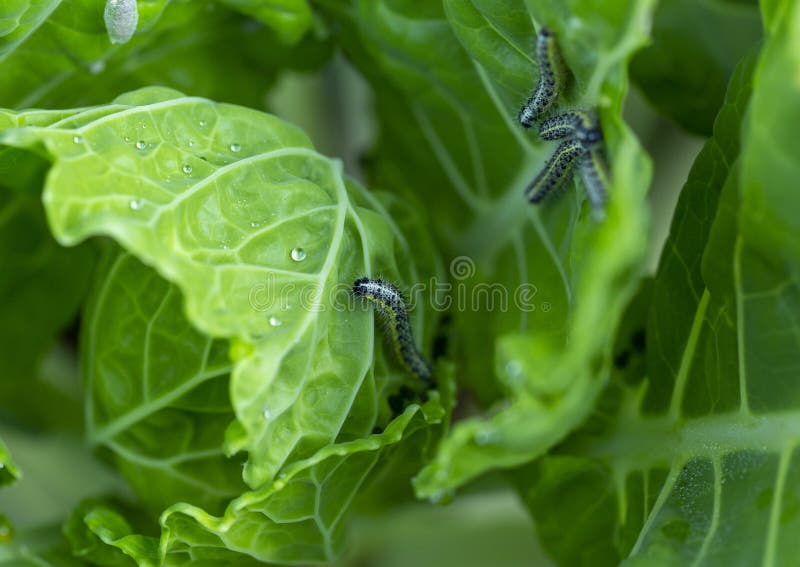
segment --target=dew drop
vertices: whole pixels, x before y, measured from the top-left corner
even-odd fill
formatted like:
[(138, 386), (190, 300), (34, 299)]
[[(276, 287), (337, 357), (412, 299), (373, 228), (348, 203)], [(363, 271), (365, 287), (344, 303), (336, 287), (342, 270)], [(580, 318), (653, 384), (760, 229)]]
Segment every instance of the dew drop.
[(265, 406), (262, 412), (264, 419), (268, 420), (272, 418), (273, 416), (272, 412), (269, 407)]
[(278, 318), (272, 315), (269, 319), (269, 324), (274, 327), (280, 326), (283, 322)]
[(306, 253), (304, 249), (298, 247), (291, 250), (290, 255), (292, 260), (298, 262), (303, 261), (306, 257)]
[(0, 470), (1, 470), (5, 467), (4, 463), (0, 463)]
[(261, 225), (258, 222), (254, 221), (253, 221), (249, 223), (251, 228), (257, 228)]
[(80, 136), (79, 135), (75, 135), (73, 138), (73, 142), (76, 144), (79, 144), (83, 142), (83, 138)]
[(123, 138), (124, 142), (129, 143), (131, 141), (130, 137), (126, 136)]
[(194, 140), (189, 140), (188, 142), (188, 146), (191, 147), (193, 147), (195, 143)]
[(185, 164), (182, 168), (183, 173), (188, 174), (192, 173), (192, 171), (193, 169), (191, 165)]
[(137, 141), (135, 145), (137, 149), (142, 150), (146, 149), (147, 145), (145, 141), (140, 140), (138, 141)]
[(139, 210), (142, 208), (143, 204), (141, 199), (132, 199), (129, 203), (129, 205), (130, 209), (135, 210)]
[(241, 149), (241, 145), (237, 143), (232, 143), (229, 147), (232, 152), (239, 152)]
[(199, 122), (199, 126), (204, 127), (208, 124), (207, 123), (205, 120), (200, 120)]

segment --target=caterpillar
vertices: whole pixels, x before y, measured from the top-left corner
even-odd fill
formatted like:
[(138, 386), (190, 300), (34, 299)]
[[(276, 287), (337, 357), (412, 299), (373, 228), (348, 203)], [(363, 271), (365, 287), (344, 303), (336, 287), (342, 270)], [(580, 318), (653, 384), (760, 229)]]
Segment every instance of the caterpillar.
[(138, 11), (137, 0), (107, 0), (104, 12), (104, 20), (110, 41), (114, 44), (118, 43), (123, 44), (128, 42), (134, 34), (136, 30), (138, 22)]
[(549, 141), (571, 137), (577, 139), (587, 151), (602, 144), (603, 136), (598, 120), (594, 112), (573, 109), (544, 120), (540, 126), (539, 134), (542, 139)]
[(373, 303), (379, 316), (386, 324), (385, 329), (397, 359), (410, 373), (418, 377), (427, 387), (431, 388), (435, 386), (432, 370), (427, 362), (417, 349), (414, 342), (405, 299), (400, 291), (391, 283), (378, 279), (360, 278), (355, 281), (352, 287), (352, 293)]
[(543, 26), (537, 35), (535, 55), (539, 71), (539, 77), (536, 87), (520, 110), (518, 116), (518, 121), (524, 128), (528, 128), (553, 105), (563, 89), (566, 78), (566, 70), (557, 47), (555, 36), (549, 28)]
[(592, 208), (593, 215), (596, 220), (602, 220), (605, 216), (605, 206), (607, 195), (607, 188), (609, 184), (609, 173), (606, 161), (605, 156), (600, 148), (596, 148), (584, 152), (578, 159), (578, 170), (585, 188), (590, 203)]
[(573, 168), (577, 159), (587, 151), (576, 139), (568, 139), (560, 144), (552, 156), (538, 175), (527, 187), (525, 193), (529, 201), (533, 203), (540, 203), (549, 194), (562, 188), (571, 177)]

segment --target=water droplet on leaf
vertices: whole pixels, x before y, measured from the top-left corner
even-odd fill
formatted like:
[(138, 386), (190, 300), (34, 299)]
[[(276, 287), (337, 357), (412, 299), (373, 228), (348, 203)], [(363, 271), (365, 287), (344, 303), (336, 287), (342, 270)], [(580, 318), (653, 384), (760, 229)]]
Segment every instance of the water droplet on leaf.
[(143, 204), (141, 199), (132, 199), (129, 203), (129, 205), (130, 209), (134, 210), (138, 210), (142, 208)]
[(138, 141), (137, 141), (135, 145), (137, 149), (142, 150), (146, 149), (147, 145), (145, 141), (140, 140)]
[(274, 327), (280, 326), (283, 322), (278, 318), (272, 315), (269, 319), (269, 324)]
[(229, 147), (232, 152), (237, 152), (241, 151), (241, 145), (237, 143), (232, 143)]
[(306, 253), (303, 248), (293, 248), (290, 254), (292, 260), (298, 262), (303, 261), (306, 257)]
[(191, 165), (186, 164), (182, 167), (182, 171), (186, 174), (191, 174), (193, 169)]
[(76, 144), (79, 144), (83, 142), (83, 138), (80, 136), (79, 135), (75, 135), (73, 138), (73, 142)]

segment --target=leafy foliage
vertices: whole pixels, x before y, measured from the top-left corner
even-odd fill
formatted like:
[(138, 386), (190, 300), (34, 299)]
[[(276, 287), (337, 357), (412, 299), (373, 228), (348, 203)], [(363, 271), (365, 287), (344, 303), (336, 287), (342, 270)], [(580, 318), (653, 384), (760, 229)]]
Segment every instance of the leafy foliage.
[[(751, 55), (742, 61), (729, 86), (726, 102), (715, 121), (714, 134), (698, 157), (681, 196), (653, 289), (649, 313), (631, 313), (630, 318), (646, 325), (646, 377), (617, 372), (617, 385), (608, 392), (602, 417), (569, 440), (559, 452), (516, 476), (555, 556), (567, 564), (587, 564), (587, 548), (601, 554), (610, 565), (627, 556), (629, 565), (788, 564), (796, 557), (797, 503), (793, 410), (797, 397), (796, 384), (784, 379), (798, 361), (796, 288), (797, 254), (787, 221), (781, 219), (789, 201), (789, 178), (781, 176), (781, 167), (798, 168), (796, 147), (776, 143), (787, 131), (798, 100), (796, 86), (790, 87), (774, 73), (798, 62), (791, 48), (799, 30), (787, 4), (787, 22), (773, 31), (757, 64)], [(592, 502), (594, 513), (576, 526), (575, 517)], [(771, 351), (768, 363), (762, 356)]]
[(727, 84), (737, 63), (762, 36), (760, 19), (756, 3), (718, 2), (697, 2), (690, 0), (660, 2), (654, 18), (652, 44), (636, 54), (631, 63), (631, 74), (636, 83), (659, 110), (674, 119), (682, 126), (693, 132), (707, 136), (711, 134), (715, 116), (723, 101)]
[[(332, 563), (343, 556), (349, 517), (358, 512), (389, 516), (414, 497), (441, 502), (492, 470), (504, 470), (536, 522), (542, 546), (559, 565), (787, 565), (798, 553), (797, 433), (800, 278), (796, 185), (800, 160), (794, 127), (800, 120), (800, 7), (788, 0), (753, 3), (637, 0), (441, 0), (139, 1), (139, 23), (129, 43), (110, 43), (98, 1), (12, 1), (0, 7), (0, 117), (0, 431), (19, 462), (0, 444), (0, 540), (0, 565), (232, 565)], [(522, 191), (555, 149), (513, 120), (537, 77), (532, 41), (542, 25), (553, 30), (570, 75), (560, 106), (598, 110), (611, 174), (607, 218), (596, 222), (579, 181), (560, 198), (540, 207), (526, 204)], [(308, 133), (260, 109), (279, 72), (318, 69), (337, 48), (369, 80), (379, 135), (362, 164), (370, 190), (343, 171), (342, 161), (317, 152)], [(695, 133), (710, 135), (683, 188), (656, 275), (643, 279), (651, 163), (623, 116), (630, 73), (657, 110)], [(353, 280), (381, 276), (409, 292), (415, 341), (435, 368), (436, 388), (426, 392), (393, 360), (371, 310), (350, 293)], [(76, 479), (44, 517), (23, 513), (20, 501), (42, 493), (55, 470)], [(333, 113), (342, 109), (337, 81), (328, 70), (321, 99)], [(41, 444), (25, 441), (28, 429), (43, 437)]]

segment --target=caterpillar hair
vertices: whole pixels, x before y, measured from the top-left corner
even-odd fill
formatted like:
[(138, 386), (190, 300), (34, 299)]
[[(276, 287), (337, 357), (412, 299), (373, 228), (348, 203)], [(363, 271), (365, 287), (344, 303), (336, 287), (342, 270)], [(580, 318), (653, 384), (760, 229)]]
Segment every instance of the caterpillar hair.
[(553, 155), (538, 175), (527, 187), (525, 193), (529, 201), (533, 203), (541, 203), (550, 193), (559, 191), (570, 179), (576, 159), (587, 152), (577, 140), (569, 139), (560, 144)]
[(519, 112), (518, 121), (523, 127), (528, 128), (554, 104), (563, 89), (566, 77), (566, 70), (558, 50), (555, 36), (549, 28), (543, 26), (537, 35), (535, 52), (539, 75), (537, 85)]
[(431, 388), (435, 386), (432, 370), (425, 359), (416, 348), (413, 337), (405, 299), (400, 291), (391, 283), (378, 279), (360, 278), (354, 282), (352, 289), (354, 295), (362, 297), (374, 305), (379, 317), (386, 323), (385, 328), (396, 357), (401, 364), (412, 374), (418, 377), (427, 387)]
[(541, 138), (549, 141), (572, 137), (577, 140), (588, 150), (596, 147), (602, 144), (603, 137), (599, 122), (594, 112), (574, 109), (548, 118), (541, 123), (539, 133)]
[(609, 171), (604, 154), (599, 148), (584, 152), (578, 159), (578, 170), (592, 208), (592, 214), (596, 220), (602, 220), (605, 216), (605, 208), (607, 196), (607, 191), (610, 179)]

